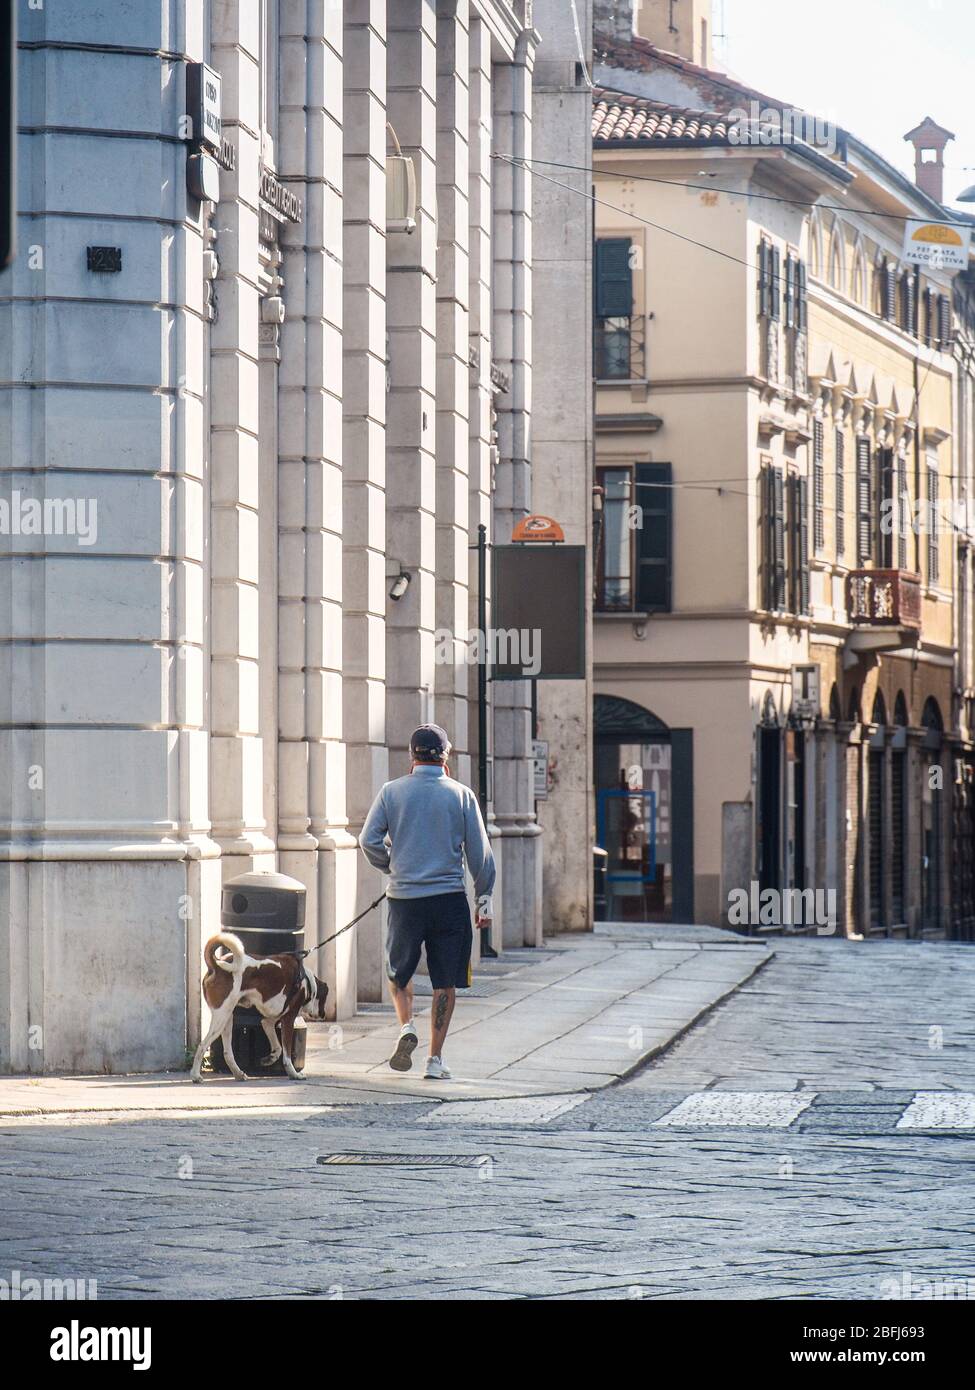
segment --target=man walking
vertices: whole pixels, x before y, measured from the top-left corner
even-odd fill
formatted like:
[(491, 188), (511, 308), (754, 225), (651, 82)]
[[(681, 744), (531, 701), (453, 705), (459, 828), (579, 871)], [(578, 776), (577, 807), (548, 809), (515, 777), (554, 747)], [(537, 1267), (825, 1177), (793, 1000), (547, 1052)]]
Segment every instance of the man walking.
[(451, 747), (444, 729), (430, 723), (417, 729), (410, 738), (411, 774), (384, 784), (368, 814), (359, 841), (368, 862), (391, 877), (388, 889), (387, 978), (402, 1032), (389, 1064), (396, 1071), (410, 1071), (418, 1037), (413, 1017), (413, 977), (425, 944), (432, 991), (430, 1052), (424, 1074), (426, 1079), (451, 1079), (443, 1060), (443, 1047), (455, 1004), (456, 989), (469, 986), (472, 931), (464, 877), (464, 858), (475, 884), (478, 927), (492, 919), (491, 895), (496, 877), (495, 863), (476, 797), (471, 790), (451, 778), (445, 762)]

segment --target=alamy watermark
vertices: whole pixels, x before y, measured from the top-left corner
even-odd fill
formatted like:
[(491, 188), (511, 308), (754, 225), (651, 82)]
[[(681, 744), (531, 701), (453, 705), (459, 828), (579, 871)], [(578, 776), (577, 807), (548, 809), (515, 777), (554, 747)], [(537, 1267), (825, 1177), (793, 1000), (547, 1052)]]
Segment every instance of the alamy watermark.
[(0, 1301), (69, 1301), (80, 1300), (93, 1301), (97, 1299), (97, 1280), (44, 1276), (24, 1275), (20, 1269), (12, 1269), (9, 1278), (0, 1277)]
[(53, 497), (38, 498), (24, 495), (14, 488), (9, 498), (0, 497), (0, 536), (74, 536), (80, 546), (91, 546), (97, 542), (97, 498)]
[(729, 890), (727, 919), (730, 926), (767, 927), (814, 926), (818, 935), (834, 935), (837, 927), (837, 895), (835, 889), (793, 889), (761, 888), (757, 881), (753, 881), (746, 887)]
[(728, 112), (728, 140), (731, 145), (770, 146), (790, 144), (798, 141), (835, 155), (838, 146), (838, 127), (832, 120), (795, 109), (764, 107), (758, 100), (752, 100), (747, 107), (737, 107)]

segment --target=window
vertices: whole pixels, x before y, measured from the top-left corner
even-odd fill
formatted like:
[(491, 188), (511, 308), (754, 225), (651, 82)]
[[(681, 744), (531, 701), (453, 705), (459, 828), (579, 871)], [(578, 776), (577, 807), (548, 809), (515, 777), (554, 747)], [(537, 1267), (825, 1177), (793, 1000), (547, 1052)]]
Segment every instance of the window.
[(928, 584), (934, 587), (940, 580), (939, 530), (939, 476), (936, 456), (928, 455), (927, 464), (927, 496), (928, 506), (927, 529), (927, 552)]
[(784, 481), (782, 469), (769, 462), (762, 469), (762, 600), (764, 608), (770, 612), (782, 611), (785, 607), (785, 542)]
[(871, 474), (870, 441), (866, 436), (858, 436), (856, 442), (856, 501), (857, 523), (857, 566), (862, 567), (873, 559), (873, 528), (874, 522), (872, 502), (873, 491)]
[(637, 564), (636, 605), (643, 612), (670, 611), (672, 602), (672, 517), (673, 495), (671, 468), (669, 464), (637, 464), (637, 500), (640, 507), (642, 524), (637, 531)]
[(599, 548), (597, 575), (597, 607), (603, 610), (631, 610), (633, 606), (633, 529), (630, 523), (632, 504), (632, 474), (630, 468), (606, 468), (598, 470), (598, 480), (604, 491), (602, 543)]
[(632, 242), (629, 237), (598, 238), (595, 245), (594, 284), (594, 369), (597, 379), (631, 379), (634, 375), (631, 359), (633, 294), (631, 255)]
[(602, 534), (597, 561), (596, 610), (607, 612), (618, 611), (658, 612), (671, 610), (672, 568), (672, 503), (671, 466), (667, 464), (637, 464), (635, 470), (628, 467), (605, 467), (597, 470), (597, 478), (604, 491)]
[(902, 570), (908, 569), (908, 517), (909, 498), (907, 480), (907, 460), (904, 452), (899, 452), (897, 460), (897, 497), (896, 501), (897, 517), (897, 567)]
[(894, 541), (899, 521), (898, 506), (894, 491), (893, 452), (891, 448), (880, 448), (876, 456), (878, 479), (877, 492), (879, 508), (877, 526), (879, 565), (883, 568), (894, 568)]
[(808, 530), (808, 482), (805, 477), (793, 474), (789, 478), (790, 587), (790, 609), (795, 614), (809, 613), (810, 609), (810, 586)]
[(917, 319), (916, 279), (914, 268), (907, 268), (901, 273), (899, 285), (899, 321), (900, 327), (913, 336), (917, 335), (918, 326)]
[(781, 317), (781, 258), (779, 249), (763, 237), (759, 243), (758, 271), (759, 315), (776, 322)]
[(938, 296), (937, 311), (937, 329), (938, 345), (943, 352), (950, 349), (952, 337), (952, 326), (951, 303), (949, 296), (943, 294)]
[(879, 287), (879, 314), (885, 320), (891, 322), (896, 321), (896, 269), (894, 263), (884, 258), (878, 267)]
[(816, 418), (813, 422), (813, 490), (814, 518), (813, 525), (814, 547), (817, 553), (821, 552), (825, 545), (824, 449), (824, 427), (822, 419)]
[(835, 496), (835, 545), (837, 558), (842, 557), (845, 552), (845, 515), (846, 495), (844, 469), (845, 465), (845, 438), (842, 428), (836, 427), (834, 434), (834, 474)]

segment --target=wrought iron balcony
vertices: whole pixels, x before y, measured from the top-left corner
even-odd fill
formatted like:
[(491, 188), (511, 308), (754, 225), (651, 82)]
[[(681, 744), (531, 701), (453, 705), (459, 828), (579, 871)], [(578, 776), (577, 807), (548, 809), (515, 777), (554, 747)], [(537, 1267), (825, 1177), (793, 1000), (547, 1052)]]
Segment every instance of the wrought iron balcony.
[(847, 610), (849, 621), (854, 624), (875, 627), (907, 627), (919, 629), (921, 625), (921, 583), (918, 574), (896, 569), (857, 569), (847, 575)]

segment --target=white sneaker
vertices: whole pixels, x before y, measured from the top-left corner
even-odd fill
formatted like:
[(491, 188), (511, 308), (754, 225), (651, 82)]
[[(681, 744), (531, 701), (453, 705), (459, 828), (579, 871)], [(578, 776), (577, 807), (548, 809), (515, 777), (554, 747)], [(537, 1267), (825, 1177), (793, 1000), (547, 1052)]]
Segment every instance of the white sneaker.
[(424, 1079), (441, 1079), (448, 1080), (452, 1079), (451, 1073), (439, 1057), (432, 1056), (427, 1059), (424, 1075)]
[(413, 1020), (402, 1026), (396, 1048), (388, 1063), (392, 1069), (401, 1072), (409, 1071), (412, 1066), (412, 1054), (418, 1044), (418, 1037)]

